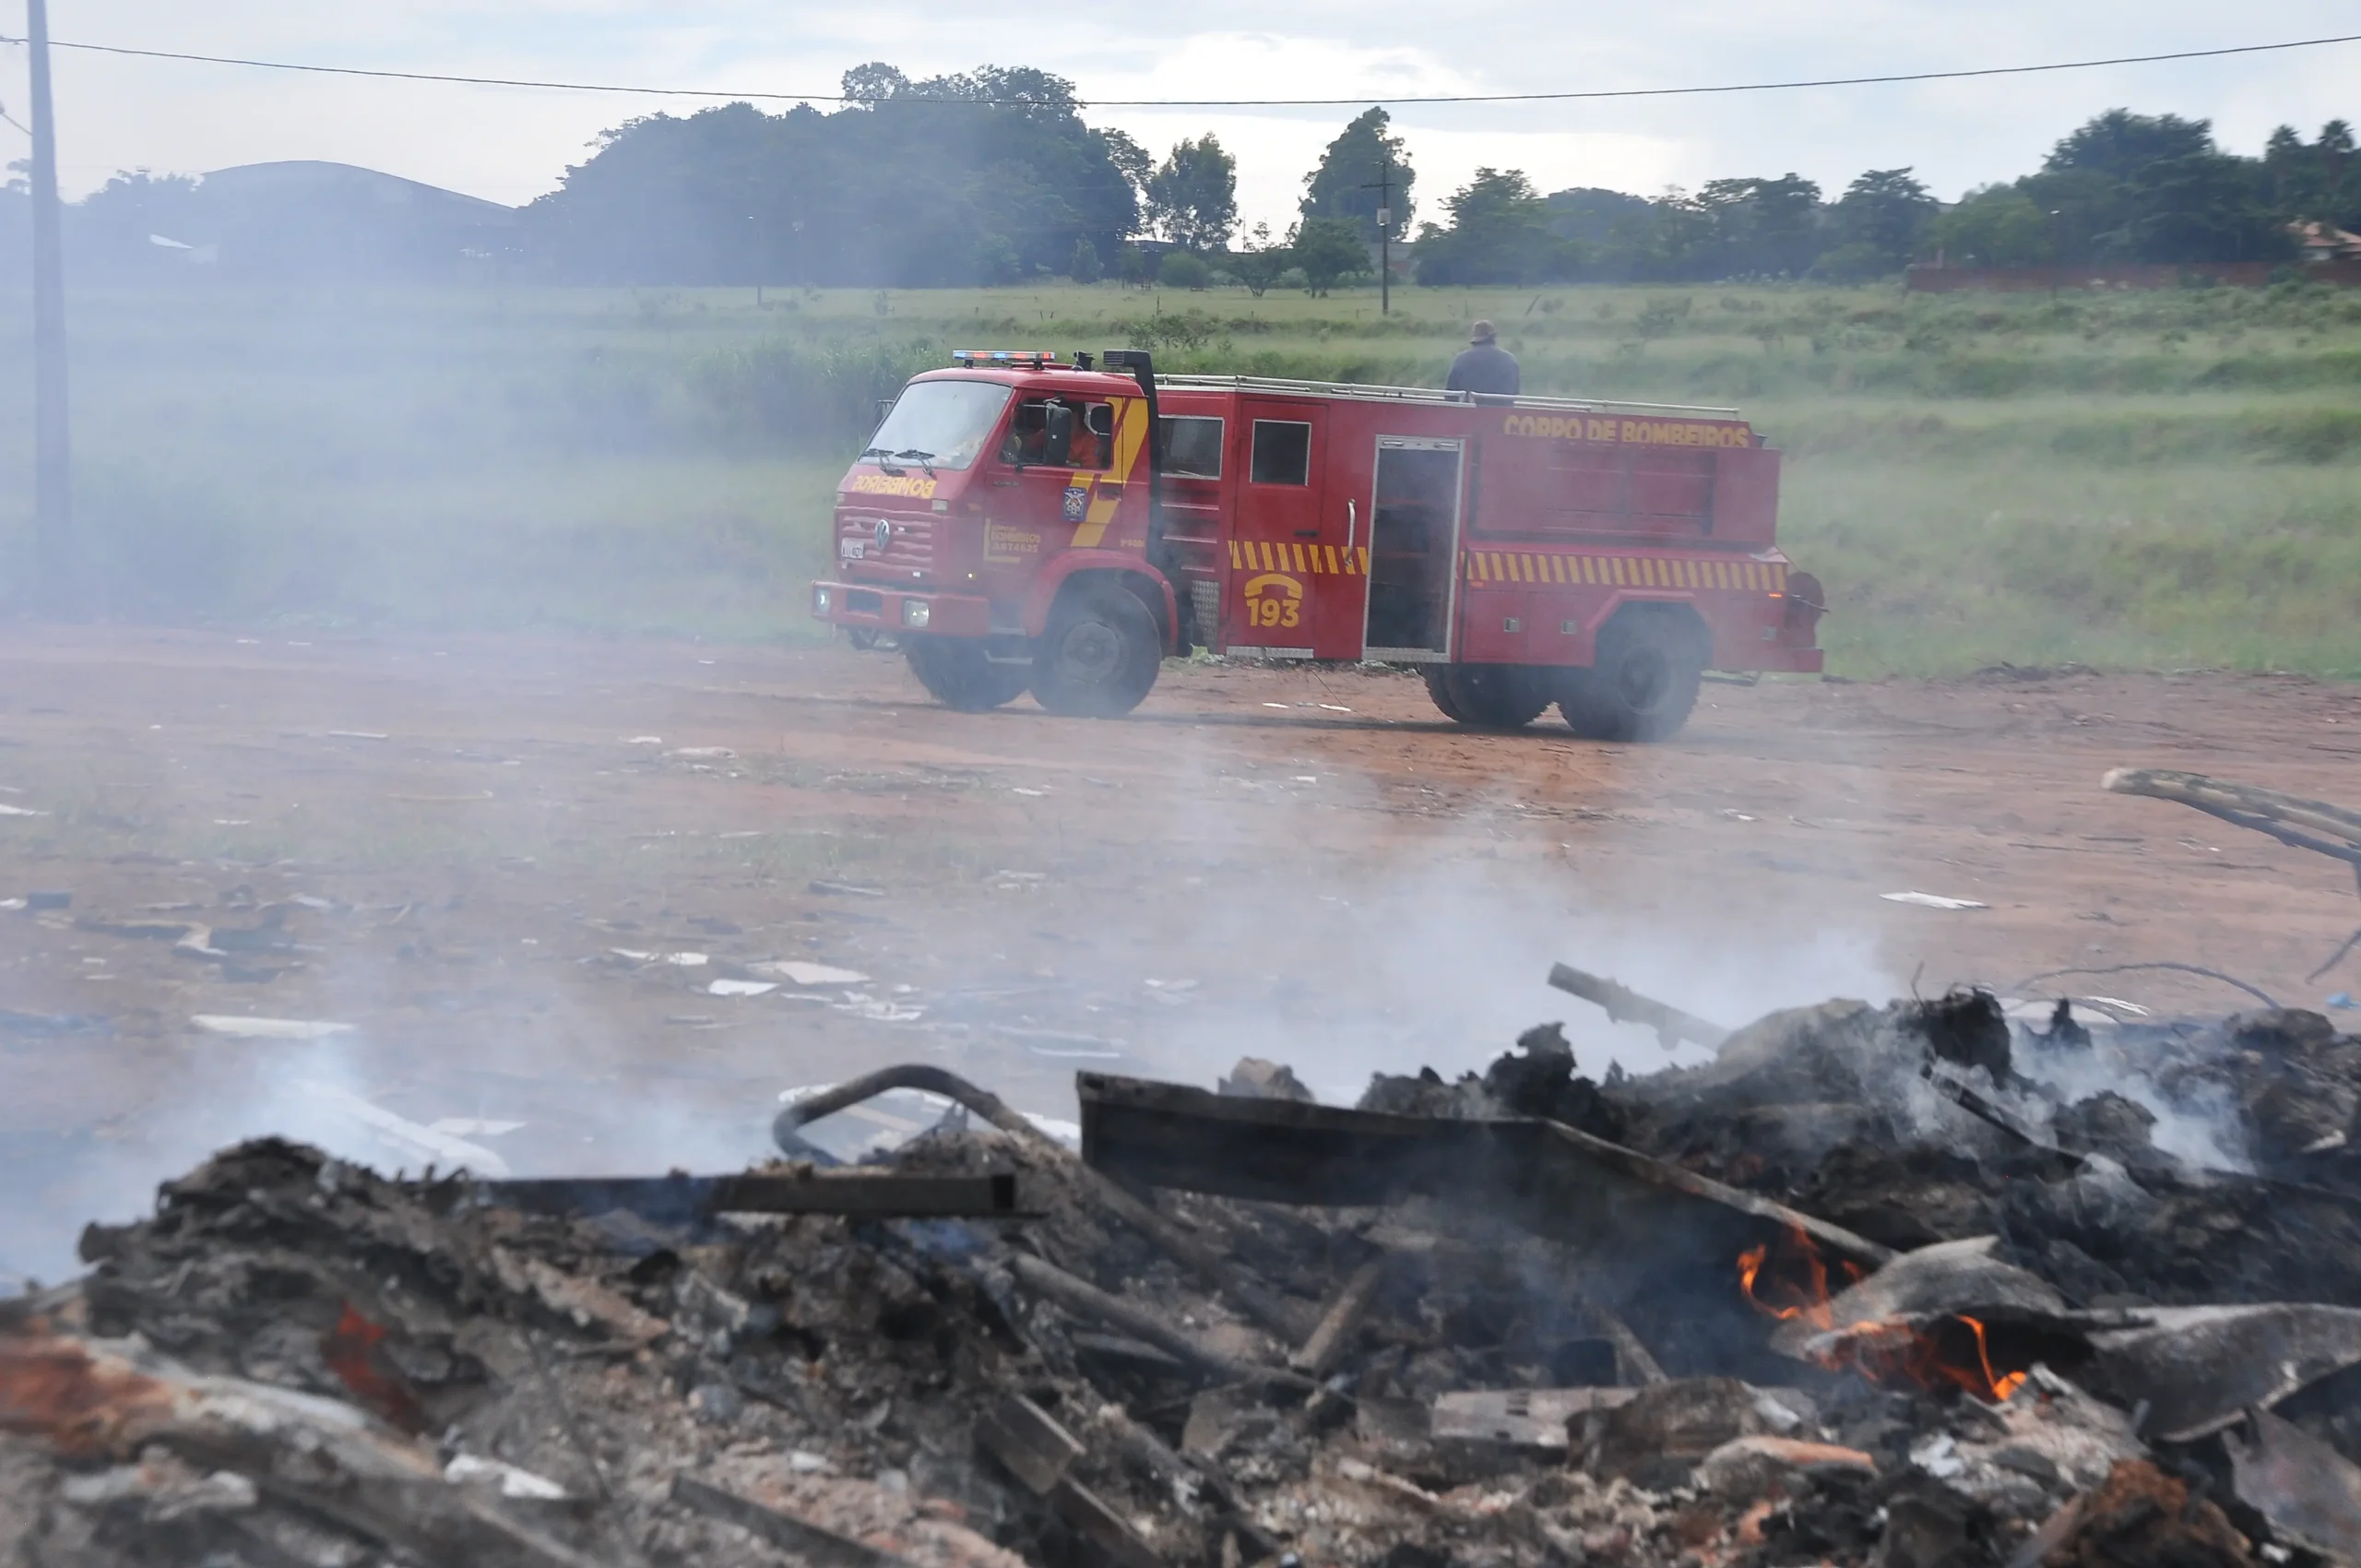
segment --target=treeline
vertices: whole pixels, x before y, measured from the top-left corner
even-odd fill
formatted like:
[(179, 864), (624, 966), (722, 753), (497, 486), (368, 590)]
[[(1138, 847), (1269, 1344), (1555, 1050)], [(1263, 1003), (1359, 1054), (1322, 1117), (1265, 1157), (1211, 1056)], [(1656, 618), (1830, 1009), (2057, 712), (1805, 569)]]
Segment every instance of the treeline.
[[(1945, 205), (1906, 167), (1867, 171), (1833, 196), (1798, 174), (1726, 178), (1648, 197), (1596, 186), (1541, 193), (1522, 171), (1485, 168), (1416, 225), (1418, 172), (1382, 108), (1347, 124), (1308, 174), (1293, 222), (1239, 232), (1235, 158), (1211, 135), (1180, 141), (1159, 160), (1121, 132), (1086, 125), (1071, 81), (1037, 69), (992, 67), (914, 81), (888, 64), (847, 72), (844, 107), (765, 113), (747, 104), (634, 119), (608, 132), (554, 191), (516, 212), (360, 171), (295, 182), (254, 169), (208, 180), (125, 174), (69, 212), (68, 268), (95, 279), (212, 266), (222, 275), (448, 277), (495, 268), (510, 276), (597, 284), (918, 287), (1069, 279), (1311, 290), (1373, 278), (1383, 237), (1399, 279), (1425, 283), (1694, 282), (1749, 278), (1863, 281), (1935, 258), (1961, 267), (2293, 261), (2300, 226), (2361, 231), (2361, 162), (2349, 125), (2332, 120), (2312, 139), (2282, 126), (2257, 158), (2223, 149), (2206, 121), (2109, 110), (2060, 139), (2037, 171)], [(0, 185), (0, 266), (23, 255), (26, 200), (21, 179)]]
[(1691, 194), (1676, 190), (1653, 199), (1592, 187), (1540, 196), (1520, 172), (1487, 170), (1444, 203), (1452, 221), (1425, 227), (1418, 243), (1418, 279), (1427, 282), (1701, 281), (1745, 277), (1807, 277), (1846, 282), (1894, 273), (1916, 259), (1980, 267), (2295, 260), (2297, 225), (2361, 229), (2361, 167), (2349, 125), (2331, 120), (2310, 143), (2290, 126), (2274, 131), (2260, 159), (2221, 149), (2205, 121), (2111, 110), (2058, 141), (2037, 172), (1943, 205), (1907, 168), (1867, 171), (1833, 200), (1800, 175), (1714, 180)]

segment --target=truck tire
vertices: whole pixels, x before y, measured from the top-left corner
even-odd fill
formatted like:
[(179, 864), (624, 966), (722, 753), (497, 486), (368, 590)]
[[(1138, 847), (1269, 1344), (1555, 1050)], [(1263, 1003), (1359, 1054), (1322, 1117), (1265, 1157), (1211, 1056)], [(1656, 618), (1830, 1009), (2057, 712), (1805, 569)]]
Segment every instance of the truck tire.
[(1448, 667), (1429, 665), (1422, 671), (1431, 700), (1444, 716), (1455, 723), (1465, 725), (1471, 722), (1465, 713), (1458, 705), (1446, 676)]
[(1031, 684), (1036, 700), (1047, 712), (1066, 717), (1114, 718), (1129, 712), (1143, 700), (1155, 683), (1162, 659), (1156, 618), (1136, 597), (1111, 583), (1095, 582), (1068, 587), (1053, 606), (1042, 635), (1036, 640)]
[(1525, 728), (1548, 706), (1554, 693), (1525, 667), (1506, 665), (1452, 665), (1427, 667), (1426, 679), (1438, 707), (1459, 723), (1477, 729), (1508, 731)]
[(1572, 730), (1586, 739), (1616, 742), (1653, 742), (1669, 738), (1682, 728), (1695, 705), (1704, 663), (1694, 634), (1682, 622), (1664, 613), (1620, 614), (1598, 634), (1592, 667), (1565, 670), (1559, 694), (1560, 710)]
[(984, 640), (913, 635), (907, 637), (903, 647), (910, 669), (928, 693), (945, 707), (963, 712), (982, 712), (1005, 705), (1026, 690), (1030, 673), (1026, 665), (993, 663), (987, 659)]

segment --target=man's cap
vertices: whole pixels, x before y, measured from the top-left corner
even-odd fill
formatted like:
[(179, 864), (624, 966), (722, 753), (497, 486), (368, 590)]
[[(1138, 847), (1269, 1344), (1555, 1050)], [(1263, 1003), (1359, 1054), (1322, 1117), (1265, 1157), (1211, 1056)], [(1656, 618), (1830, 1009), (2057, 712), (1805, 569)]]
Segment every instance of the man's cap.
[(1481, 343), (1495, 340), (1496, 331), (1492, 323), (1488, 320), (1477, 320), (1472, 324), (1470, 330), (1470, 343)]

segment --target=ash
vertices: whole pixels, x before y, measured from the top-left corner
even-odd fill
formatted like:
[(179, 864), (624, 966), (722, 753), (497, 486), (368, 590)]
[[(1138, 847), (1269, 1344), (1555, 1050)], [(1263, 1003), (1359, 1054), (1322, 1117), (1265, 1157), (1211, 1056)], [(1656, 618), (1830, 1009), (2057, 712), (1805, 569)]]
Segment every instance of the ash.
[(1086, 1078), (1086, 1162), (1038, 1134), (952, 1117), (848, 1176), (1014, 1174), (1023, 1218), (535, 1213), (466, 1178), (399, 1182), (277, 1140), (233, 1147), (161, 1191), (153, 1218), (84, 1234), (85, 1277), (7, 1304), (0, 1326), (0, 1564), (823, 1564), (825, 1568), (1154, 1568), (1857, 1564), (1885, 1568), (2160, 1568), (2361, 1562), (2361, 1042), (2305, 1012), (2104, 1028), (2063, 1006), (2041, 1027), (2011, 1022), (1988, 995), (1837, 1004), (1773, 1015), (1734, 1033), (1707, 1066), (1585, 1081), (1554, 1025), (1534, 1030), (1483, 1075), (1376, 1079), (1357, 1109), (1320, 1107), (1283, 1067), (1242, 1062), (1219, 1092)]

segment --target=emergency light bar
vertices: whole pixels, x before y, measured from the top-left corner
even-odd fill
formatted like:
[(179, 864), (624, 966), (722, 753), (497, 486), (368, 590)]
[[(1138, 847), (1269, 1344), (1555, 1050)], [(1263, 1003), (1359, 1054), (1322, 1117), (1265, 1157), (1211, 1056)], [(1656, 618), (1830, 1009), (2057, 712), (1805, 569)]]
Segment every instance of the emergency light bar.
[(963, 366), (983, 365), (1016, 368), (1043, 368), (1058, 363), (1056, 350), (958, 350), (952, 354), (954, 362)]

